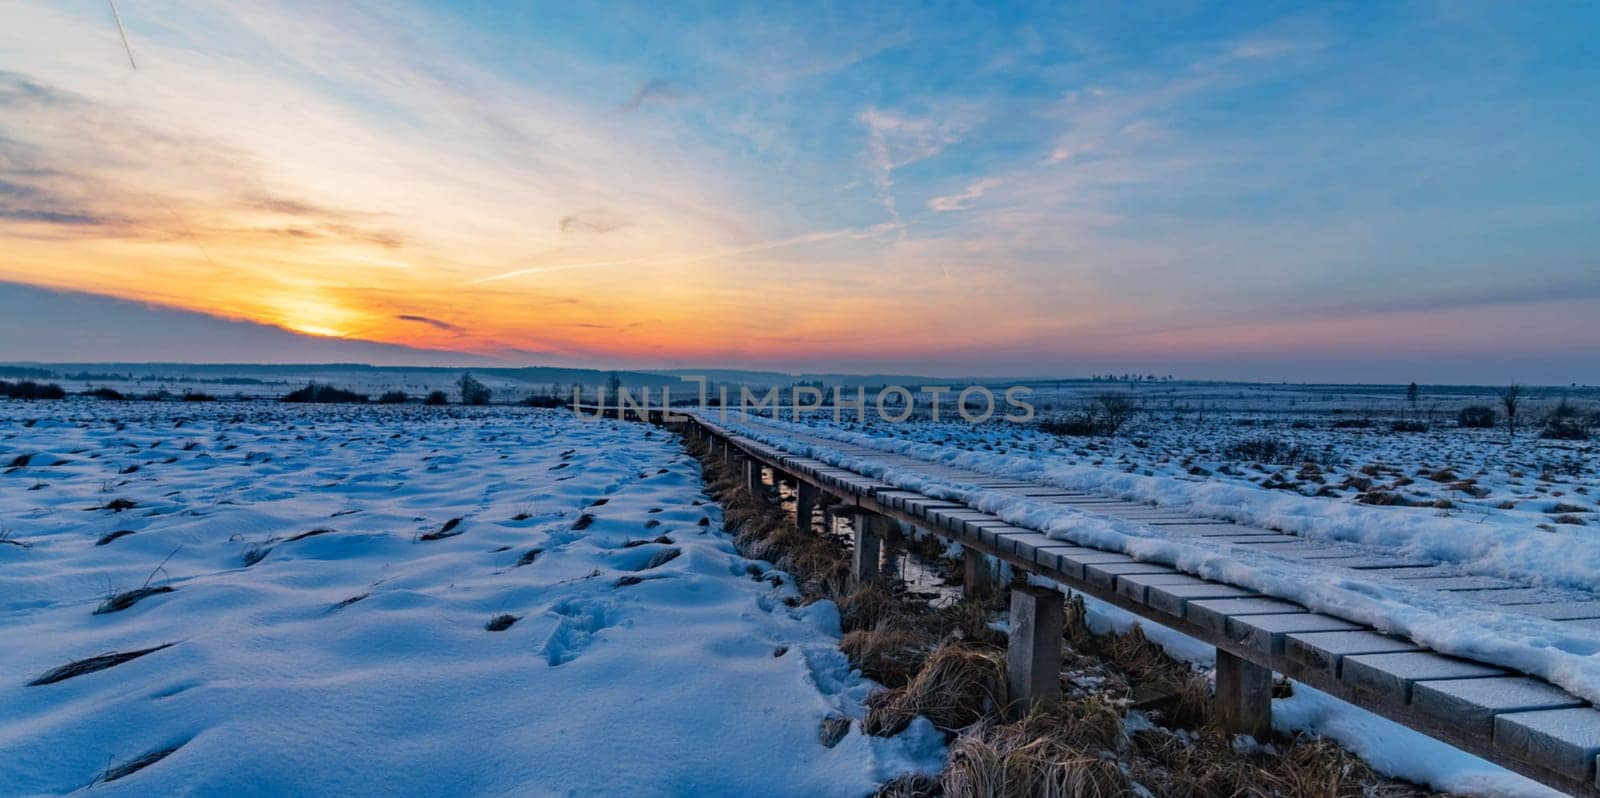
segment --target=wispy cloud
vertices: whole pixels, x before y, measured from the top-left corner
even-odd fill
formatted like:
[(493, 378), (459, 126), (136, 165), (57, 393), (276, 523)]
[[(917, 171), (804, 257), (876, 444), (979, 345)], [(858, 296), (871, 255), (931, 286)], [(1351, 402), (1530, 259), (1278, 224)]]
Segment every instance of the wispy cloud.
[(394, 317), (398, 320), (410, 322), (421, 323), (440, 330), (452, 332), (458, 332), (462, 330), (459, 326), (440, 320), (421, 315), (411, 314), (399, 314)]
[(1000, 185), (1001, 181), (996, 178), (986, 178), (968, 184), (966, 188), (956, 194), (935, 197), (929, 201), (928, 206), (931, 210), (942, 212), (958, 211), (971, 209), (976, 201), (982, 198), (986, 192)]
[(902, 227), (896, 224), (881, 224), (868, 228), (825, 231), (784, 238), (681, 255), (657, 256), (644, 256), (615, 260), (556, 264), (519, 269), (469, 280), (468, 285), (476, 285), (526, 276), (556, 272), (611, 267), (642, 265), (654, 267), (678, 266), (846, 239), (861, 239), (874, 237)]
[(670, 82), (663, 79), (652, 79), (642, 83), (631, 98), (622, 106), (625, 111), (635, 111), (648, 104), (668, 103), (681, 99), (681, 92)]
[(561, 218), (559, 226), (562, 233), (571, 233), (605, 234), (630, 226), (630, 222), (617, 216), (606, 209), (590, 209), (579, 211)]
[(950, 109), (942, 115), (919, 115), (869, 106), (858, 115), (858, 121), (865, 126), (867, 134), (867, 162), (871, 172), (871, 179), (879, 199), (891, 218), (899, 218), (894, 190), (894, 171), (937, 155), (947, 147), (959, 141), (964, 131), (974, 123), (974, 111), (969, 105)]

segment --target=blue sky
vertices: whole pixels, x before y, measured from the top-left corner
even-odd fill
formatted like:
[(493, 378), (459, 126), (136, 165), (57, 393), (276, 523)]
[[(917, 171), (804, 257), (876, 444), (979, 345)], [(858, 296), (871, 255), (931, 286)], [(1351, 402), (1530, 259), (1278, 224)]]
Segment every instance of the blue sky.
[[(1600, 7), (1582, 3), (1204, 4), (421, 4), (313, 6), (132, 2), (119, 4), (140, 69), (130, 69), (104, 4), (1, 2), (0, 103), (20, 110), (0, 125), (0, 280), (111, 297), (298, 332), (525, 362), (1015, 374), (1157, 371), (1201, 378), (1600, 382), (1600, 155), (1589, 140), (1600, 124)], [(132, 341), (83, 347), (83, 359), (131, 357)]]

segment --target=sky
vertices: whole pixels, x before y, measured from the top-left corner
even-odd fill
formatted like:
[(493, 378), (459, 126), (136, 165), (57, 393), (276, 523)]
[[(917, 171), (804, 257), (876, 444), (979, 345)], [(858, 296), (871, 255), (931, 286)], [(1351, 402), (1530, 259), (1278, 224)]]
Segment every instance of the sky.
[(382, 361), (771, 369), (1005, 376), (1151, 372), (1198, 379), (1600, 383), (1600, 45), (1600, 6), (1583, 3), (724, 4), (117, 2), (126, 44), (107, 0), (0, 1), (0, 360), (279, 361), (355, 352)]

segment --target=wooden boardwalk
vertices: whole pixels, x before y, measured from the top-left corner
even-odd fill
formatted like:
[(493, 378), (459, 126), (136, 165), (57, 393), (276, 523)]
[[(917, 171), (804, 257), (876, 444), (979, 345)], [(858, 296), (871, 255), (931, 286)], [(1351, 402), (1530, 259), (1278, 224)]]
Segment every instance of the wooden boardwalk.
[[(986, 555), (1217, 647), (1217, 711), (1235, 731), (1262, 735), (1270, 730), (1271, 674), (1280, 673), (1570, 794), (1600, 797), (1600, 710), (1544, 681), (1487, 664), (1442, 655), (1350, 620), (1321, 613), (1232, 584), (1198, 578), (1167, 566), (1056, 539), (956, 501), (923, 495), (741, 435), (702, 414), (670, 423), (684, 434), (705, 440), (718, 455), (742, 463), (753, 487), (761, 487), (767, 475), (796, 484), (806, 528), (820, 490), (864, 515), (858, 533), (857, 576), (876, 575), (877, 519), (891, 519), (963, 545), (971, 557)], [(1159, 527), (1161, 535), (1271, 551), (1331, 569), (1353, 569), (1381, 579), (1399, 579), (1432, 589), (1456, 591), (1508, 611), (1583, 626), (1600, 626), (1600, 601), (1551, 601), (1547, 594), (1488, 577), (1451, 575), (1431, 564), (1305, 540), (1269, 530), (1171, 512), (1153, 506), (988, 475), (859, 446), (785, 431), (783, 436), (938, 479)], [(1059, 603), (1053, 608), (1036, 594), (1018, 590), (1012, 599), (1011, 682), (1024, 694), (1055, 689), (1056, 671), (1028, 673), (1029, 662), (1042, 669), (1060, 645)], [(648, 411), (643, 417), (662, 422), (660, 411)]]

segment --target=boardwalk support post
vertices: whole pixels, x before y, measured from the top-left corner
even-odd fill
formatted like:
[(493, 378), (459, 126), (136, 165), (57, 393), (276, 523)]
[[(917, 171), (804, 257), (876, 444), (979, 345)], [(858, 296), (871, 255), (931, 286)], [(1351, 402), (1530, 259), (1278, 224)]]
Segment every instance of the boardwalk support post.
[(796, 525), (800, 532), (810, 534), (813, 528), (812, 523), (819, 492), (817, 487), (801, 479), (797, 484), (796, 511)]
[(852, 573), (857, 583), (866, 583), (876, 580), (879, 575), (880, 548), (884, 519), (875, 513), (862, 512), (855, 514), (856, 530), (852, 564)]
[(970, 548), (965, 548), (963, 552), (963, 595), (968, 598), (981, 598), (993, 595), (995, 582), (993, 565), (987, 555)]
[(1012, 590), (1010, 596), (1010, 625), (1006, 656), (1009, 694), (1015, 708), (1023, 712), (1034, 700), (1060, 692), (1059, 676), (1062, 659), (1062, 640), (1064, 620), (1064, 599), (1062, 593), (1054, 589), (1035, 586), (1024, 586)]
[(1230, 733), (1251, 735), (1260, 741), (1270, 738), (1271, 723), (1272, 671), (1219, 648), (1216, 655), (1216, 669), (1215, 710), (1222, 727)]
[(760, 502), (765, 503), (766, 493), (763, 478), (763, 465), (752, 457), (745, 461), (747, 488), (753, 498)]

